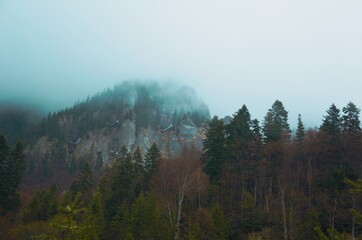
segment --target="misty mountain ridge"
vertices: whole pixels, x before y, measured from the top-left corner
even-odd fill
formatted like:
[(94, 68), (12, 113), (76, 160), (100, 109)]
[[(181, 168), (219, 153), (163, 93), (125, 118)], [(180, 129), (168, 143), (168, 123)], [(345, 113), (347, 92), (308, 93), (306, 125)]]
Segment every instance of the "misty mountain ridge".
[[(176, 85), (175, 83), (165, 83), (161, 84), (156, 82), (127, 81), (117, 85), (112, 89), (109, 88), (99, 93), (80, 102), (76, 102), (73, 106), (48, 115), (43, 121), (39, 130), (41, 135), (46, 134), (50, 135), (60, 129), (66, 130), (66, 138), (71, 138), (77, 135), (81, 135), (90, 130), (120, 124), (127, 119), (135, 122), (138, 128), (146, 128), (150, 126), (156, 128), (166, 128), (172, 123), (189, 118), (197, 125), (210, 118), (209, 110), (206, 104), (197, 98), (196, 92), (190, 87)], [(60, 123), (53, 129), (49, 127), (57, 119)]]
[(191, 88), (170, 83), (144, 82), (134, 82), (128, 81), (117, 85), (112, 89), (108, 89), (84, 100), (76, 103), (71, 107), (49, 114), (31, 128), (23, 137), (31, 135), (27, 140), (28, 145), (25, 154), (28, 165), (28, 173), (33, 176), (54, 176), (60, 171), (76, 172), (86, 162), (90, 163), (94, 170), (99, 171), (107, 164), (117, 157), (122, 147), (126, 147), (127, 151), (134, 152), (138, 147), (143, 156), (154, 142), (165, 156), (176, 156), (184, 146), (195, 146), (201, 150), (205, 136), (207, 124), (210, 118), (209, 110), (205, 103), (197, 97), (196, 92)]
[[(44, 110), (44, 106), (38, 104), (33, 106), (30, 101), (11, 102), (5, 101), (0, 101), (0, 133), (8, 136), (10, 142), (15, 142), (17, 139), (29, 142), (30, 132), (38, 137), (43, 134), (47, 134), (47, 129), (43, 127), (49, 124), (49, 120), (69, 114), (75, 116), (82, 111), (91, 111), (97, 116), (97, 112), (104, 112), (102, 108), (114, 110), (126, 107), (132, 109), (136, 106), (138, 110), (142, 104), (149, 107), (156, 106), (157, 110), (165, 114), (184, 114), (182, 113), (198, 115), (208, 118), (210, 114), (207, 106), (202, 100), (197, 98), (195, 90), (189, 87), (179, 85), (173, 82), (159, 83), (155, 81), (151, 82), (133, 81), (126, 81), (116, 85), (112, 88), (108, 88), (96, 94), (81, 101), (77, 101), (73, 106), (64, 108), (47, 114)], [(78, 116), (78, 121), (86, 116)], [(98, 122), (98, 118), (94, 115), (94, 120)], [(42, 127), (37, 126), (42, 120)], [(164, 121), (161, 126), (166, 128)], [(99, 122), (98, 127), (103, 125)], [(108, 124), (113, 120), (109, 119)], [(36, 127), (36, 133), (33, 131)]]

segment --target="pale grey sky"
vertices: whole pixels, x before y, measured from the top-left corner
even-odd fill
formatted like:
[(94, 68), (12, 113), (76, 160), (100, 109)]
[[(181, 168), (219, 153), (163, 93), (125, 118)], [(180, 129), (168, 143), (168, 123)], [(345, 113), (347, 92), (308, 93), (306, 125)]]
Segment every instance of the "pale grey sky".
[(212, 114), (221, 116), (233, 114), (245, 103), (253, 116), (261, 120), (272, 103), (277, 99), (281, 100), (289, 112), (292, 128), (299, 112), (307, 125), (319, 125), (325, 110), (334, 102), (341, 110), (350, 100), (362, 108), (362, 0), (233, 0), (184, 0), (180, 1), (164, 0), (113, 0), (92, 1), (88, 0), (0, 0), (0, 101), (19, 99), (47, 104), (47, 106), (65, 106), (123, 80), (138, 79), (171, 80), (194, 87), (198, 94), (208, 105)]

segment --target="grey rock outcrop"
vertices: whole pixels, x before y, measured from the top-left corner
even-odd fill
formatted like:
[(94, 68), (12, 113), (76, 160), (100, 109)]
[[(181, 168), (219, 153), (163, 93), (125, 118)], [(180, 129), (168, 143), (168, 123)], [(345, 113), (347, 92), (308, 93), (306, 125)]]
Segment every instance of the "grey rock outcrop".
[[(147, 150), (153, 143), (157, 144), (164, 156), (169, 157), (174, 157), (180, 152), (183, 146), (189, 146), (193, 145), (201, 150), (205, 136), (206, 129), (202, 127), (197, 128), (193, 122), (189, 119), (182, 122), (178, 128), (172, 128), (165, 131), (161, 129), (155, 129), (151, 127), (145, 128), (141, 128), (136, 131), (136, 126), (134, 121), (128, 120), (124, 121), (120, 126), (107, 127), (90, 131), (85, 136), (70, 144), (72, 147), (64, 146), (67, 152), (65, 161), (82, 159), (87, 158), (94, 164), (97, 159), (101, 156), (104, 164), (110, 163), (119, 153), (119, 151), (123, 145), (131, 152), (135, 151), (138, 146), (141, 150), (143, 156), (146, 154)], [(32, 149), (28, 149), (28, 153), (32, 155), (36, 154), (38, 157), (43, 158), (52, 151), (54, 145), (57, 141), (48, 139), (47, 137), (42, 137), (37, 142)]]

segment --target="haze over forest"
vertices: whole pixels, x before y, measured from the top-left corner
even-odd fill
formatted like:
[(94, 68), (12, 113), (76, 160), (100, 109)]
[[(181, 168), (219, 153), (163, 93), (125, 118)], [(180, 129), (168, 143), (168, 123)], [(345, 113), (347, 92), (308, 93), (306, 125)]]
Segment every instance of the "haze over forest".
[(362, 107), (360, 90), (362, 86), (362, 29), (359, 25), (362, 21), (362, 2), (357, 0), (351, 1), (335, 1), (310, 0), (293, 2), (285, 0), (269, 1), (262, 0), (250, 1), (183, 1), (177, 4), (166, 1), (151, 2), (147, 1), (45, 1), (6, 1), (0, 1), (0, 102), (15, 102), (39, 106), (45, 111), (55, 111), (65, 107), (125, 80), (169, 80), (193, 87), (209, 107), (212, 115), (224, 116), (233, 114), (242, 104), (246, 104), (254, 118), (262, 119), (272, 103), (277, 99), (281, 100), (289, 112), (290, 126), (295, 126), (298, 113), (302, 114), (305, 126), (319, 126), (326, 109), (334, 102), (341, 109), (350, 101)]
[(0, 0), (0, 239), (61, 239), (66, 240), (89, 239), (231, 240), (280, 239), (289, 240), (362, 239), (362, 133), (360, 116), (362, 104), (362, 0), (274, 0), (174, 1), (122, 0), (76, 0)]

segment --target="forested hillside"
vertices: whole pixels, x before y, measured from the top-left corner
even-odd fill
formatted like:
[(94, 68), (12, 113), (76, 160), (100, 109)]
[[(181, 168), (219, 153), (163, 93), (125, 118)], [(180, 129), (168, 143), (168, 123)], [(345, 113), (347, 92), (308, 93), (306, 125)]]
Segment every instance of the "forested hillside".
[(20, 139), (28, 142), (33, 141), (35, 137), (34, 132), (35, 134), (35, 126), (42, 120), (43, 114), (38, 109), (21, 106), (14, 104), (0, 104), (0, 133), (6, 135), (9, 142), (13, 144)]
[(96, 172), (97, 178), (104, 168), (120, 155), (120, 149), (124, 146), (129, 151), (133, 152), (139, 148), (141, 154), (145, 156), (147, 149), (155, 142), (163, 155), (173, 157), (179, 153), (184, 145), (193, 145), (202, 150), (202, 143), (210, 116), (208, 108), (197, 96), (193, 89), (172, 83), (142, 82), (124, 82), (111, 89), (107, 89), (102, 92), (77, 103), (73, 106), (48, 115), (37, 125), (32, 128), (32, 137), (26, 139), (28, 144), (25, 150), (25, 157), (27, 164), (25, 181), (23, 183), (30, 192), (35, 184), (39, 187), (46, 187), (51, 182), (57, 183), (62, 189), (67, 188), (72, 180), (85, 162), (89, 162), (91, 170)]
[[(362, 139), (359, 116), (360, 109), (351, 102), (341, 109), (332, 104), (321, 119), (320, 127), (306, 130), (299, 114), (296, 132), (292, 132), (288, 122), (288, 112), (281, 101), (275, 101), (262, 120), (253, 119), (245, 104), (228, 120), (216, 116), (209, 120), (208, 108), (188, 91), (173, 91), (156, 84), (145, 87), (141, 84), (126, 83), (79, 103), (72, 107), (50, 115), (35, 129), (36, 136), (42, 140), (33, 140), (24, 152), (21, 144), (12, 145), (3, 136), (0, 140), (1, 187), (0, 218), (0, 239), (7, 239), (285, 239), (333, 239), (362, 238), (361, 214), (362, 206), (361, 184), (358, 179), (362, 178)], [(140, 146), (138, 140), (128, 145), (121, 141), (107, 150), (109, 159), (105, 162), (103, 150), (92, 151), (100, 143), (95, 136), (119, 136), (111, 131), (123, 133), (130, 122), (135, 122), (135, 134), (141, 138), (150, 137), (143, 131), (152, 128), (169, 142), (178, 137), (179, 150), (169, 155), (162, 141)], [(96, 143), (74, 166), (71, 157), (79, 145), (89, 143), (86, 139), (93, 139)], [(47, 179), (47, 184), (29, 194), (29, 188), (19, 188), (21, 173), (33, 177), (23, 178), (27, 185), (39, 179)], [(194, 144), (197, 133), (203, 127), (207, 128), (201, 147)], [(66, 180), (52, 177), (60, 171), (69, 172), (69, 183), (63, 184)], [(34, 158), (36, 152), (48, 155), (40, 161)], [(45, 148), (36, 148), (43, 140)], [(65, 152), (54, 150), (59, 145)]]

